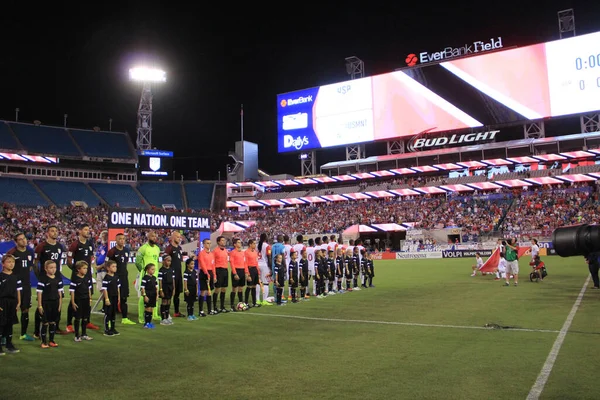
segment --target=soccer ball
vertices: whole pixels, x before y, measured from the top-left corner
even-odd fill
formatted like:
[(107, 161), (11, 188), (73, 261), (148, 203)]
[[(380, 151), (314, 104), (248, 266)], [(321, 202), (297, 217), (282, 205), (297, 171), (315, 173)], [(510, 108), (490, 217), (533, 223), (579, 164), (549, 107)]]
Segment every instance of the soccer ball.
[(246, 311), (248, 308), (245, 303), (241, 302), (237, 303), (236, 309), (239, 311)]

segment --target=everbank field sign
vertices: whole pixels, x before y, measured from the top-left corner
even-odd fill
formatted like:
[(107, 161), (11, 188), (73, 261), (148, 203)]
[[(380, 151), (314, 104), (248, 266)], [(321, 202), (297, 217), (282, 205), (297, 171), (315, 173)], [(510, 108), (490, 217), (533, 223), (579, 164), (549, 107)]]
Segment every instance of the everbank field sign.
[(449, 46), (437, 51), (430, 52), (424, 51), (417, 54), (413, 53), (407, 55), (405, 62), (410, 67), (420, 64), (443, 61), (449, 59), (488, 51), (497, 50), (503, 48), (502, 40), (501, 36), (496, 38), (490, 38), (489, 41), (475, 41), (471, 43), (467, 43), (459, 47), (451, 47)]

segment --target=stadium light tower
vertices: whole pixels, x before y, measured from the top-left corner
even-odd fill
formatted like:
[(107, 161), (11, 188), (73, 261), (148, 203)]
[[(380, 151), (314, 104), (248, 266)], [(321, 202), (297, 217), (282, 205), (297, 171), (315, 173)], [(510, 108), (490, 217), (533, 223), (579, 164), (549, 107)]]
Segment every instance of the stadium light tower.
[(164, 70), (144, 67), (137, 67), (129, 69), (129, 78), (133, 81), (143, 83), (142, 92), (137, 115), (137, 133), (136, 146), (138, 150), (147, 150), (151, 149), (152, 137), (152, 85), (156, 83), (166, 82), (166, 74)]

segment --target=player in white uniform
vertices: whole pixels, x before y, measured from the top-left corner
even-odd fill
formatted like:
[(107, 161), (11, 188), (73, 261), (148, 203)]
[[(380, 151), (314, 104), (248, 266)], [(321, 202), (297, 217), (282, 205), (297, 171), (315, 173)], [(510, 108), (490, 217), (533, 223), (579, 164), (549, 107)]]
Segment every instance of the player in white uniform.
[[(296, 239), (297, 243), (292, 246), (292, 248), (298, 255), (298, 260), (300, 260), (302, 252), (307, 248), (304, 244), (302, 235), (297, 235)], [(298, 276), (299, 277), (294, 277), (295, 280), (299, 281), (300, 270)]]
[[(314, 281), (315, 271), (315, 252), (314, 241), (312, 238), (308, 240), (307, 255), (308, 262), (309, 278), (312, 282), (312, 295), (316, 297), (316, 289)], [(310, 291), (307, 291), (306, 297), (310, 297)]]
[[(289, 266), (291, 262), (291, 251), (292, 247), (290, 243), (290, 239), (288, 235), (284, 235), (283, 240), (284, 238), (284, 247), (285, 251), (284, 256), (284, 260), (286, 268), (286, 272), (285, 281), (287, 282), (289, 281), (288, 270), (287, 266)], [(288, 299), (291, 300), (291, 287), (290, 289), (288, 285)], [(283, 296), (284, 301), (285, 300), (285, 296)]]
[(501, 253), (500, 259), (498, 264), (498, 268), (496, 272), (496, 276), (495, 280), (505, 279), (506, 267), (506, 261), (504, 257), (504, 253)]
[[(262, 285), (262, 289), (261, 291), (261, 285), (256, 285), (256, 294), (257, 302), (263, 305), (273, 305), (266, 300), (269, 296), (269, 287), (271, 280), (271, 267), (270, 269), (271, 248), (266, 233), (262, 233), (260, 237), (258, 249), (259, 251), (258, 262), (260, 281)], [(262, 302), (260, 295), (262, 291)]]
[(477, 252), (476, 255), (476, 264), (472, 266), (472, 270), (473, 270), (471, 277), (476, 276), (477, 271), (479, 271), (483, 265), (484, 263), (481, 257), (480, 253)]
[(355, 247), (358, 247), (359, 251), (358, 253), (359, 269), (360, 273), (359, 274), (359, 286), (361, 287), (365, 286), (366, 280), (366, 278), (363, 273), (362, 267), (362, 261), (363, 257), (362, 254), (364, 249), (365, 249), (362, 245), (362, 240), (358, 238), (355, 242)]

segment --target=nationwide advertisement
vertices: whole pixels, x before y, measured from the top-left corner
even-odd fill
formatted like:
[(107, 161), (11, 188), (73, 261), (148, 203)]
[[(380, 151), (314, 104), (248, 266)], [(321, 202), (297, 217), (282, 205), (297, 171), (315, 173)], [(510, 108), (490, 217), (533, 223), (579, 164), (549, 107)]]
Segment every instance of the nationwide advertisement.
[(278, 134), (278, 152), (301, 151), (367, 142), (411, 137), (426, 132), (459, 132), (454, 141), (458, 142), (462, 138), (464, 142), (473, 136), (463, 136), (461, 132), (482, 133), (484, 127), (600, 110), (600, 32), (504, 51), (484, 52), (478, 56), (455, 59), (443, 58), (439, 64), (431, 65), (302, 90), (277, 96)]

